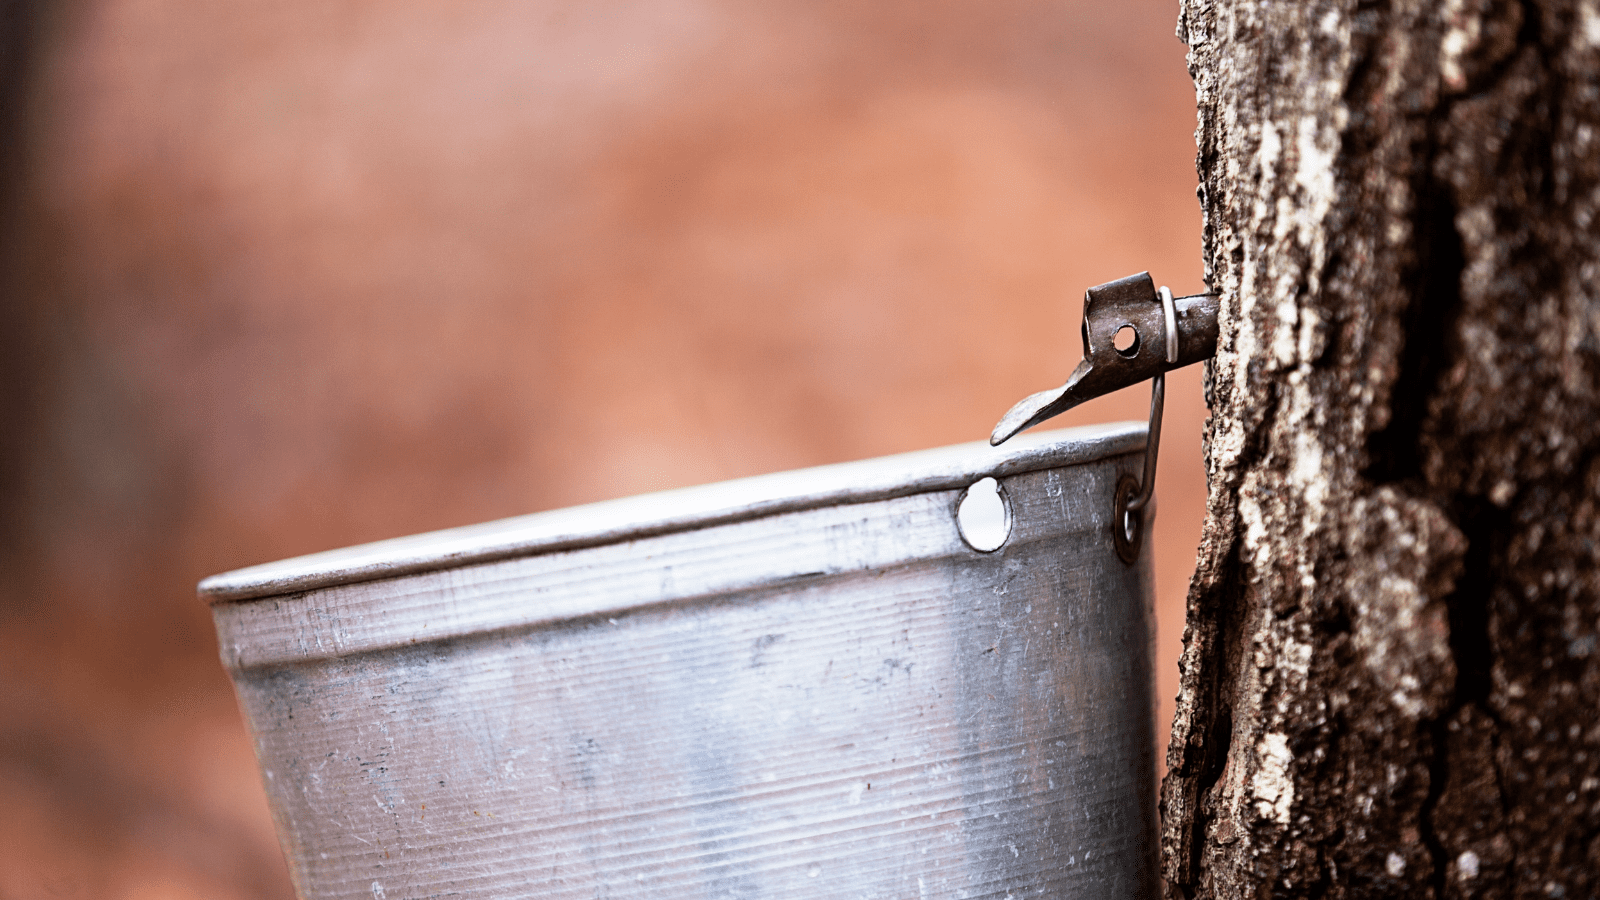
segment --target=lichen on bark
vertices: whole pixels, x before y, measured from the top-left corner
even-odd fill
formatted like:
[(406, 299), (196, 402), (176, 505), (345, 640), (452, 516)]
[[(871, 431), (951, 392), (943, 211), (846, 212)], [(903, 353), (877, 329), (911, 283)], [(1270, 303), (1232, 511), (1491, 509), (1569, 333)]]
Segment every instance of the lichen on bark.
[(1190, 597), (1177, 710), (1162, 797), (1164, 874), (1169, 897), (1381, 896), (1590, 897), (1600, 892), (1600, 329), (1600, 7), (1596, 0), (1382, 2), (1184, 0), (1179, 24), (1197, 89), (1199, 175), (1208, 283), (1223, 296), (1219, 352), (1207, 372), (1209, 509)]

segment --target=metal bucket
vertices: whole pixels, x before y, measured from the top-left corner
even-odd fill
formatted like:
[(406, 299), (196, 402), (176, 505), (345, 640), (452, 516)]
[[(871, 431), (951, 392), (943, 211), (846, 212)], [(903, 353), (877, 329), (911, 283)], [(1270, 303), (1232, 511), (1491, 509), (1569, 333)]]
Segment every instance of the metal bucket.
[[(1141, 472), (1145, 426), (1132, 424), (1033, 435), (999, 450), (977, 444), (655, 494), (325, 553), (215, 576), (199, 586), (213, 606), (222, 655), (251, 728), (276, 826), (302, 898), (543, 897), (1155, 898), (1156, 892), (1149, 549), (1125, 563), (1113, 547), (1113, 500), (1120, 477)], [(998, 478), (1003, 544), (983, 553), (963, 537), (966, 489), (988, 476)]]

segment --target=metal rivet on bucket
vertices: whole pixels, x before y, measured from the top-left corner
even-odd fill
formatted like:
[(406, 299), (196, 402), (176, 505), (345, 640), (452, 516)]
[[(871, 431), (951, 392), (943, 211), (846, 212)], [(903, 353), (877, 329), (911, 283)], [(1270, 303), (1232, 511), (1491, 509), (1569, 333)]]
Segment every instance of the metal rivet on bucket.
[(962, 495), (957, 506), (957, 524), (962, 537), (969, 546), (980, 552), (991, 552), (1003, 546), (1010, 533), (1012, 524), (1009, 505), (999, 484), (993, 477), (987, 476), (973, 483)]

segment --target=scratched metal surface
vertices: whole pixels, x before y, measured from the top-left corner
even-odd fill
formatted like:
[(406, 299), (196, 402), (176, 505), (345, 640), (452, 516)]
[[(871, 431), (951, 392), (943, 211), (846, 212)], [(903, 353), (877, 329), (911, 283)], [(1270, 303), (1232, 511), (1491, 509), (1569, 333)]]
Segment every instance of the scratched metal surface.
[(689, 521), (608, 543), (544, 550), (363, 581), (370, 569), (320, 570), (324, 588), (214, 604), (222, 652), (252, 730), (280, 837), (303, 898), (542, 897), (1154, 897), (1154, 766), (1150, 686), (1149, 548), (1132, 567), (1117, 559), (1110, 532), (1116, 478), (1142, 466), (1123, 428), (1042, 436), (1021, 451), (959, 449), (939, 464), (966, 479), (997, 471), (1014, 521), (1008, 541), (994, 553), (973, 552), (958, 534), (954, 514), (963, 488), (946, 483), (868, 500), (847, 488), (862, 468), (805, 472), (803, 492), (764, 515)]

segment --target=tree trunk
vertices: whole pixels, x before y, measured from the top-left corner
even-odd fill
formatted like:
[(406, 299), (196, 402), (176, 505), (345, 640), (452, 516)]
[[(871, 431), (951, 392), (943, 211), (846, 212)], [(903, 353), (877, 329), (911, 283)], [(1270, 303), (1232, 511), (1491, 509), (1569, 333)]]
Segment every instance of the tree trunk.
[(1209, 284), (1223, 296), (1220, 349), (1208, 373), (1208, 516), (1190, 596), (1180, 692), (1163, 792), (1163, 863), (1169, 897), (1348, 896), (1594, 897), (1600, 894), (1600, 171), (1600, 4), (1593, 0), (1388, 0), (1185, 0), (1179, 26), (1197, 88), (1200, 189)]

